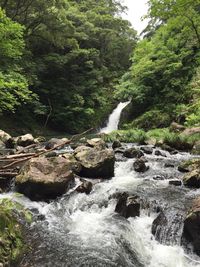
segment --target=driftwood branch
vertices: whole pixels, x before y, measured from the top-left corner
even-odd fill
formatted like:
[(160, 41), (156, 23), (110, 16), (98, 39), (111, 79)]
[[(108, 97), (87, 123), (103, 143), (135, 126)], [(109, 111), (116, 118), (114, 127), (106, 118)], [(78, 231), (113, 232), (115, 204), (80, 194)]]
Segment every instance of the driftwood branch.
[[(35, 153), (16, 155), (16, 158), (17, 159), (12, 162), (0, 168), (0, 171), (14, 166), (17, 164), (22, 163), (26, 161), (32, 159), (30, 158), (35, 158), (50, 152), (66, 145), (69, 144), (76, 139), (79, 138), (84, 135), (93, 130), (93, 128), (90, 129), (83, 132), (83, 133), (72, 136), (72, 138), (66, 141), (61, 144), (57, 145), (54, 147), (48, 150), (45, 150), (41, 152), (37, 153)], [(14, 157), (15, 155), (11, 155), (13, 156), (12, 159), (15, 159)]]

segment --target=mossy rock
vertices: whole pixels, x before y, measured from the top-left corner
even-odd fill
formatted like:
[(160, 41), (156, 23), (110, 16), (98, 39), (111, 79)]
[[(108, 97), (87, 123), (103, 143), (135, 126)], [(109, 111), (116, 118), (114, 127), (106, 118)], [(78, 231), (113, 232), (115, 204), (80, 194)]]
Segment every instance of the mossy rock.
[(0, 263), (4, 266), (10, 266), (10, 264), (14, 265), (18, 260), (24, 251), (25, 249), (25, 244), (23, 234), (23, 228), (22, 221), (30, 223), (31, 219), (31, 214), (23, 208), (23, 206), (9, 199), (2, 199), (0, 202)]

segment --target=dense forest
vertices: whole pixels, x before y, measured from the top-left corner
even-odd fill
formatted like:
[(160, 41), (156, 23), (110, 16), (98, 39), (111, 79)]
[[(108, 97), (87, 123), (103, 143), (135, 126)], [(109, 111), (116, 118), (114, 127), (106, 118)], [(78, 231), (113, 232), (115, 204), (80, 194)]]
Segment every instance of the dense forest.
[(120, 16), (127, 10), (121, 0), (82, 0), (51, 0), (47, 1), (35, 0), (0, 0), (0, 56), (1, 60), (0, 71), (0, 97), (1, 127), (10, 120), (24, 126), (34, 129), (36, 124), (43, 128), (50, 127), (58, 131), (79, 132), (87, 128), (100, 126), (105, 120), (110, 112), (119, 100), (132, 99), (132, 104), (128, 108), (128, 117), (125, 124), (126, 128), (136, 127), (146, 129), (169, 126), (173, 120), (184, 123), (188, 126), (199, 125), (200, 121), (200, 15), (200, 0), (149, 0), (148, 25), (140, 37), (127, 21)]
[(169, 126), (172, 121), (176, 121), (189, 127), (200, 124), (200, 1), (186, 0), (171, 0), (157, 1), (149, 0), (149, 11), (147, 15), (149, 23), (143, 34), (144, 34), (143, 40), (139, 41), (135, 50), (132, 56), (132, 65), (129, 71), (123, 77), (116, 93), (119, 99), (130, 97), (132, 98), (132, 106), (129, 111), (129, 124), (125, 126), (129, 128), (136, 127), (145, 129), (149, 129)]
[(0, 14), (1, 18), (0, 25), (0, 56), (1, 60), (0, 73), (0, 111), (8, 118), (14, 118), (28, 126), (37, 121), (43, 127), (50, 126), (57, 130), (64, 130), (68, 132), (78, 132), (83, 129), (100, 125), (105, 119), (115, 104), (113, 100), (113, 90), (119, 79), (130, 67), (130, 56), (136, 44), (137, 37), (129, 22), (122, 19), (120, 15), (125, 9), (117, 0), (101, 0), (97, 1), (89, 0), (80, 1), (76, 0), (52, 0), (48, 1), (40, 0), (0, 0)]

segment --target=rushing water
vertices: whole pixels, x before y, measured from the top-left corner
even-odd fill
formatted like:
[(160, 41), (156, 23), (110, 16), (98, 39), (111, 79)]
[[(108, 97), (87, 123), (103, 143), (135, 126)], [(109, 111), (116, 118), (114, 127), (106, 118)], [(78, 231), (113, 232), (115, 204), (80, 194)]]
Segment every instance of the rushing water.
[[(190, 157), (188, 153), (182, 153), (175, 155), (167, 154), (167, 158), (153, 155), (145, 155), (148, 160), (149, 170), (143, 174), (136, 173), (132, 167), (134, 159), (125, 159), (121, 155), (117, 155), (117, 160), (115, 168), (115, 175), (112, 179), (95, 184), (90, 195), (78, 194), (72, 190), (61, 198), (50, 203), (38, 202), (32, 202), (28, 199), (24, 197), (17, 197), (16, 199), (32, 211), (35, 219), (28, 231), (29, 240), (32, 248), (18, 266), (23, 267), (95, 267), (115, 267), (200, 267), (200, 259), (188, 251), (186, 252), (181, 246), (181, 235), (183, 224), (180, 218), (185, 216), (186, 212), (186, 203), (189, 204), (196, 194), (200, 194), (200, 190), (190, 190), (184, 187), (176, 187), (169, 184), (169, 180), (175, 178), (179, 179), (181, 174), (176, 170), (179, 162)], [(114, 193), (123, 191), (139, 195), (142, 199), (146, 199), (150, 203), (147, 208), (142, 209), (140, 217), (125, 219), (114, 212), (116, 203), (116, 200), (111, 197)], [(159, 238), (160, 242), (156, 241), (151, 232), (152, 223), (156, 216), (155, 209), (157, 206), (162, 207), (169, 215), (169, 223), (164, 227)], [(175, 168), (168, 168), (164, 167), (166, 162), (175, 164)], [(155, 180), (158, 175), (163, 177), (165, 180)], [(12, 193), (5, 196), (14, 197)]]
[(129, 101), (125, 102), (120, 102), (118, 105), (113, 111), (109, 117), (108, 122), (106, 126), (106, 127), (103, 128), (99, 131), (102, 133), (109, 133), (113, 131), (118, 129), (118, 127), (119, 123), (122, 110), (131, 102)]

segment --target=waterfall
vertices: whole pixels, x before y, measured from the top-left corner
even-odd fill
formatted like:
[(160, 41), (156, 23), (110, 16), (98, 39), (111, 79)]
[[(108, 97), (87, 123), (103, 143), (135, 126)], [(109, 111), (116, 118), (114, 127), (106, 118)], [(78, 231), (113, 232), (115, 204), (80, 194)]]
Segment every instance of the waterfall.
[(99, 131), (102, 133), (109, 133), (113, 131), (118, 129), (118, 127), (119, 123), (122, 110), (131, 102), (129, 101), (125, 102), (120, 102), (118, 105), (113, 111), (109, 117), (108, 122), (106, 126), (106, 127), (103, 128)]

